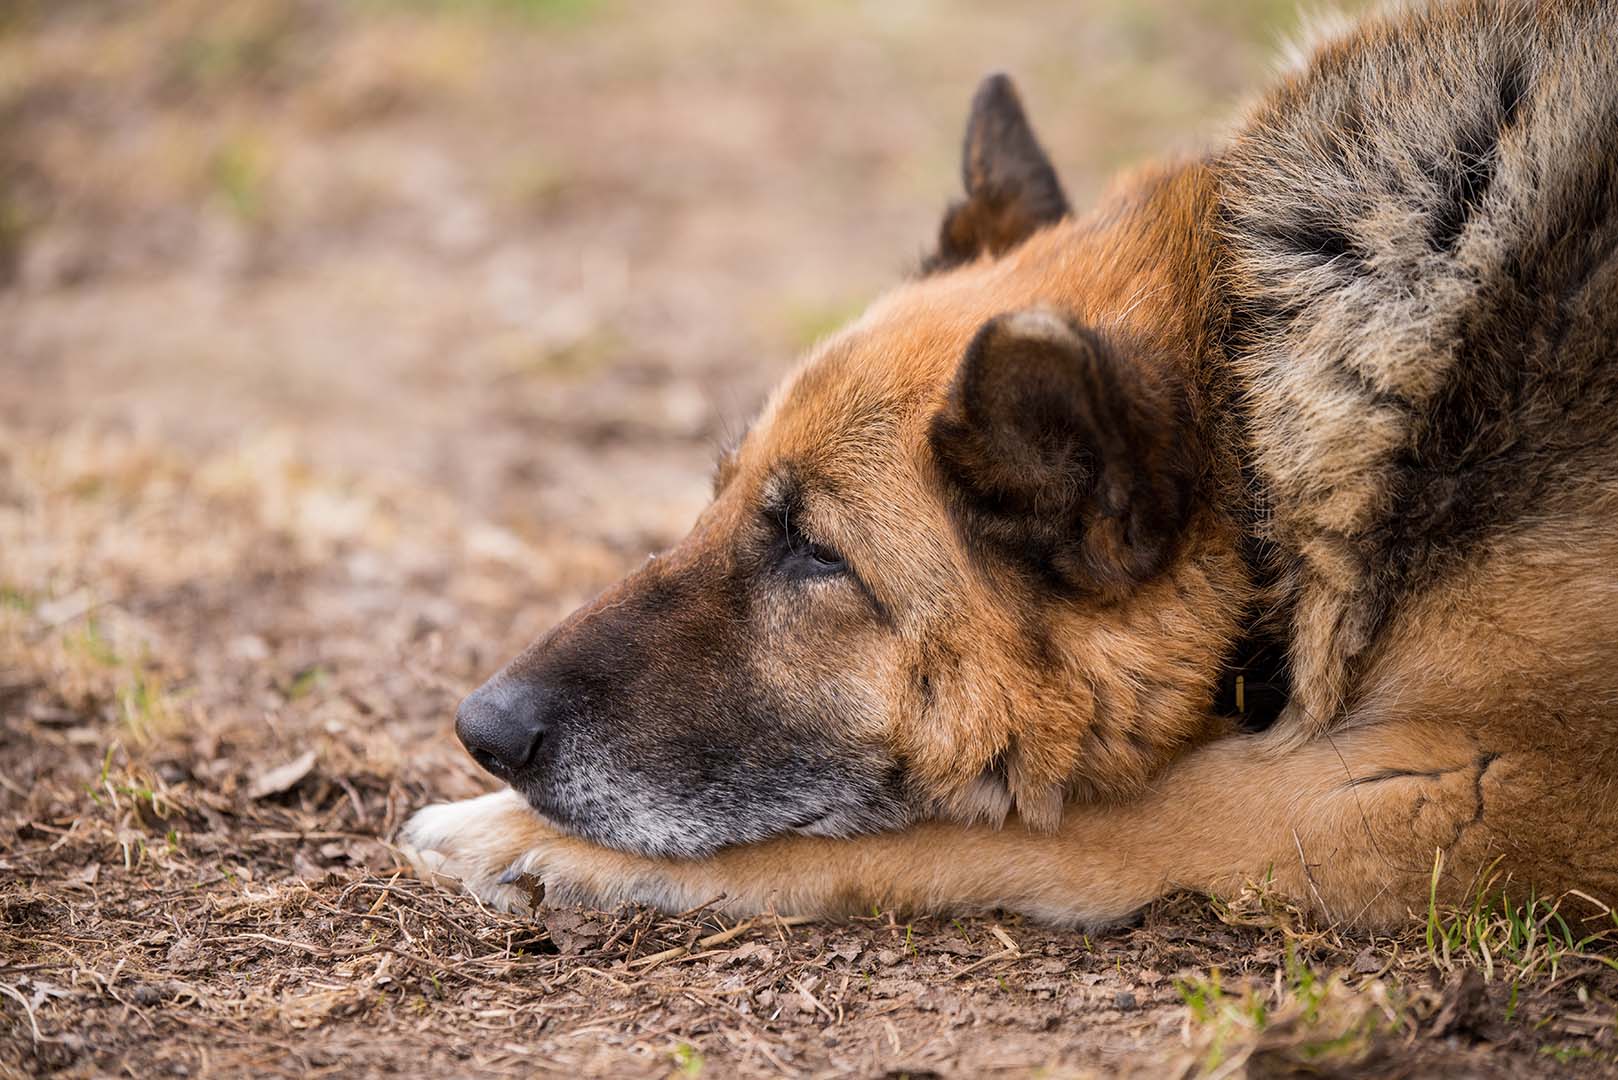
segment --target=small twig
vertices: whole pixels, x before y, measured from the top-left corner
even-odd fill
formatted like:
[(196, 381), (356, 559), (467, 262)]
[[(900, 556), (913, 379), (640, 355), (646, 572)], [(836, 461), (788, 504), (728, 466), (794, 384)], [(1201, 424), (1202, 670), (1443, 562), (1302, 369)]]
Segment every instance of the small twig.
[(552, 990), (563, 986), (576, 974), (582, 973), (594, 975), (605, 980), (621, 991), (630, 993), (630, 986), (605, 972), (593, 967), (581, 965), (569, 969), (566, 973), (549, 986)]
[[(306, 830), (286, 830), (264, 830), (244, 835), (243, 840), (251, 842), (276, 842), (349, 839), (360, 840), (374, 839), (369, 834), (347, 830), (332, 830), (326, 829)], [(401, 868), (389, 868), (396, 875)]]
[(689, 918), (722, 901), (726, 898), (726, 894), (722, 892), (707, 901), (672, 916), (673, 920), (679, 920)]
[(333, 779), (344, 791), (350, 802), (355, 814), (356, 823), (361, 826), (369, 825), (369, 816), (363, 804), (362, 799), (350, 780), (346, 776), (338, 775)]
[(1019, 957), (1021, 951), (1014, 946), (985, 957), (955, 972), (949, 977), (953, 980), (961, 978), (990, 964)]
[(800, 995), (818, 1011), (824, 1014), (828, 1020), (836, 1021), (836, 1015), (820, 1001), (800, 979), (792, 978), (793, 985)]
[(1306, 859), (1297, 830), (1293, 829), (1292, 834), (1300, 859), (1300, 864), (1310, 891), (1325, 917), (1328, 923), (1334, 923), (1335, 919), (1320, 893), (1314, 878), (1311, 867)]
[[(750, 919), (738, 924), (730, 929), (702, 938), (687, 946), (679, 946), (627, 962), (626, 967), (643, 967), (678, 958), (698, 950), (702, 950), (733, 940), (760, 923), (760, 919)], [(785, 926), (797, 926), (816, 921), (814, 916), (791, 916), (786, 918), (776, 917), (776, 923)]]
[(594, 951), (595, 955), (603, 957), (613, 949), (617, 944), (633, 928), (638, 927), (648, 913), (645, 911), (639, 911), (631, 918), (621, 923), (603, 945)]
[(400, 875), (396, 873), (380, 891), (374, 903), (367, 912), (367, 916), (375, 916), (390, 897), (393, 884), (397, 881)]
[(637, 926), (626, 951), (623, 960), (626, 965), (635, 960), (643, 934), (652, 925), (649, 919), (645, 924)]
[(1019, 945), (997, 924), (990, 926), (990, 932), (1004, 947), (1001, 951), (982, 958), (950, 975), (951, 980), (963, 977), (988, 965), (1005, 960), (1018, 958), (1022, 955)]
[[(488, 989), (504, 992), (508, 992), (510, 988), (508, 983), (491, 981), (470, 974), (461, 966), (451, 966), (411, 953), (388, 946), (382, 946), (372, 951), (385, 952), (408, 963), (416, 964), (435, 969), (442, 973)], [(548, 994), (550, 985), (540, 981)]]
[(336, 950), (254, 932), (240, 934), (207, 938), (202, 940), (202, 944), (226, 943), (236, 941), (255, 941), (298, 950), (323, 959), (347, 959), (389, 950), (387, 946), (369, 946), (359, 949)]
[(36, 1045), (44, 1040), (38, 1026), (33, 1007), (25, 997), (16, 988), (0, 982), (0, 991), (16, 999), (23, 1009), (28, 1019), (32, 1033), (33, 1040)]
[(204, 943), (214, 943), (246, 940), (257, 941), (299, 950), (322, 959), (351, 959), (381, 953), (388, 953), (408, 963), (418, 964), (487, 988), (505, 990), (507, 986), (470, 975), (464, 968), (446, 965), (411, 952), (385, 945), (376, 945), (355, 949), (336, 950), (257, 933), (245, 933), (226, 937), (204, 939)]

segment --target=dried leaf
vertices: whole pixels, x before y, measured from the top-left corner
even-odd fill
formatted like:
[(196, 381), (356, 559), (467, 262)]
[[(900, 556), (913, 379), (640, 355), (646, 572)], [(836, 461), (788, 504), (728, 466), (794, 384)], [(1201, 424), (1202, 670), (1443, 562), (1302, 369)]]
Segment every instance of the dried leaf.
[(290, 791), (312, 771), (317, 759), (316, 751), (310, 750), (290, 762), (261, 774), (251, 784), (247, 792), (249, 799), (258, 800)]
[(774, 964), (776, 958), (774, 950), (759, 942), (748, 942), (731, 951), (724, 959), (725, 964), (735, 964), (751, 962), (763, 967), (767, 967)]
[(99, 863), (91, 863), (77, 871), (65, 875), (65, 879), (68, 883), (87, 886), (95, 884), (99, 877), (101, 867)]

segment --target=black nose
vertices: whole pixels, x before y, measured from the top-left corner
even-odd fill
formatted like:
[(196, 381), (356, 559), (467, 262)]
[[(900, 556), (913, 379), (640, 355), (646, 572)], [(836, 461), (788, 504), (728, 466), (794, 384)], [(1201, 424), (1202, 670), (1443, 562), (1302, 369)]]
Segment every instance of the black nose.
[(455, 724), (457, 737), (480, 766), (501, 779), (509, 782), (532, 761), (544, 735), (550, 695), (542, 688), (516, 680), (496, 677), (465, 698), (458, 707)]

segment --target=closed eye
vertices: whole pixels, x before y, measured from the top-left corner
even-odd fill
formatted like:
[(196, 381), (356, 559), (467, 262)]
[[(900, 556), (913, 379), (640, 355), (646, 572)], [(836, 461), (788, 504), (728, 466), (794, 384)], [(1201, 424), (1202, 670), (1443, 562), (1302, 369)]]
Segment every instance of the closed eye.
[(782, 570), (790, 575), (798, 577), (810, 577), (840, 575), (848, 572), (847, 563), (839, 553), (823, 545), (806, 541), (802, 547), (788, 547), (780, 564)]
[(800, 523), (803, 516), (801, 492), (794, 484), (784, 483), (777, 486), (773, 498), (767, 501), (763, 510), (763, 522), (772, 539), (767, 558), (769, 567), (782, 578), (795, 582), (827, 581), (834, 579), (851, 583), (869, 604), (874, 614), (884, 625), (893, 626), (893, 620), (887, 608), (840, 551), (807, 535)]
[(776, 568), (788, 577), (801, 580), (849, 574), (850, 569), (844, 557), (838, 551), (807, 536), (798, 525), (789, 509), (783, 509), (770, 516), (777, 532), (776, 551)]

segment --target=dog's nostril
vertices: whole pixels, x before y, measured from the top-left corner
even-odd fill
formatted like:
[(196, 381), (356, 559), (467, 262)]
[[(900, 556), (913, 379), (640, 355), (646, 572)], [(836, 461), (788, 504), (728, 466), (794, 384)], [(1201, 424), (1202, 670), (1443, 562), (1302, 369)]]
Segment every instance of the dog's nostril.
[(456, 733), (465, 748), (479, 765), (500, 778), (508, 781), (530, 764), (539, 747), (546, 728), (546, 695), (542, 689), (529, 687), (517, 682), (496, 678), (465, 698), (457, 710)]
[(481, 749), (474, 748), (469, 750), (469, 754), (478, 765), (486, 771), (502, 779), (512, 779), (512, 770), (491, 754)]

